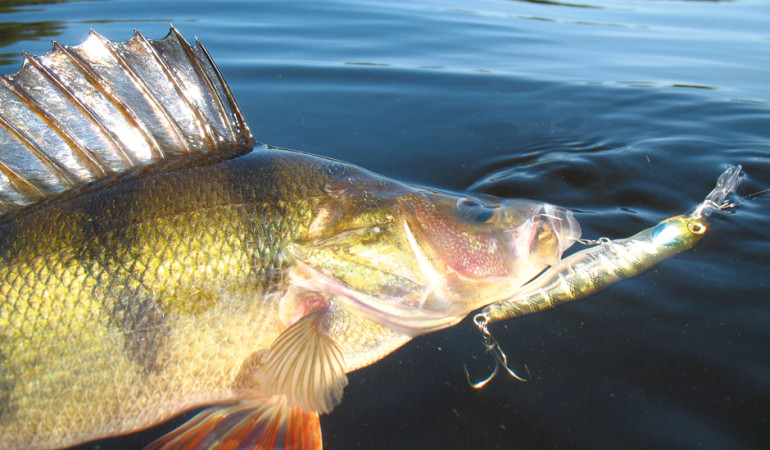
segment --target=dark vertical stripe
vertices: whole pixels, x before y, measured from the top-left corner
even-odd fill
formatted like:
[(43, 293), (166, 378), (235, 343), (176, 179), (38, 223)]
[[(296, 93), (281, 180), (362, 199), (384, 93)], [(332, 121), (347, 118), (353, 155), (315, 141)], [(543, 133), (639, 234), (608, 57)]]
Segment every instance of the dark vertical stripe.
[(165, 316), (158, 304), (157, 299), (150, 295), (134, 292), (129, 289), (122, 291), (120, 296), (114, 300), (107, 310), (111, 320), (112, 325), (120, 329), (124, 337), (124, 351), (128, 358), (142, 367), (145, 372), (151, 372), (162, 369), (163, 364), (159, 357), (160, 351), (163, 347), (168, 336), (169, 330)]

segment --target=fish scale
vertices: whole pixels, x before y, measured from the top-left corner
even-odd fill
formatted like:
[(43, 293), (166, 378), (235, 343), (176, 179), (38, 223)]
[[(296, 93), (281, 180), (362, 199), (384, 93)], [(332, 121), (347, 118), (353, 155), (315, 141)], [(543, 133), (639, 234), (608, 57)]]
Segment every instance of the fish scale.
[[(350, 268), (354, 277), (374, 273), (383, 285), (363, 292), (419, 296), (401, 302), (404, 308), (423, 307), (426, 281), (414, 272), (418, 266), (400, 259), (412, 250), (406, 241), (385, 245), (391, 247), (373, 267), (356, 249), (360, 242), (347, 240), (370, 221), (376, 223), (365, 242), (380, 246), (382, 231), (391, 229), (394, 213), (411, 209), (400, 204), (432, 193), (381, 180), (355, 167), (296, 152), (262, 148), (244, 157), (214, 164), (147, 173), (36, 207), (0, 225), (0, 323), (4, 345), (0, 426), (3, 445), (10, 447), (59, 447), (145, 428), (196, 406), (232, 402), (258, 393), (263, 382), (248, 373), (261, 370), (260, 353), (269, 351), (279, 335), (296, 319), (281, 320), (280, 308), (296, 308), (308, 317), (316, 310), (304, 308), (308, 301), (328, 310), (323, 328), (344, 357), (346, 371), (370, 364), (409, 340), (413, 335), (380, 323), (378, 316), (344, 305), (349, 299), (327, 289), (288, 291), (302, 246), (316, 245), (308, 234), (342, 232), (343, 239), (318, 239), (319, 243), (332, 242), (349, 250), (326, 255), (350, 260), (328, 265), (332, 276), (336, 267)], [(461, 319), (478, 302), (454, 311), (436, 313), (446, 325)], [(322, 393), (323, 410), (331, 409), (339, 397)], [(289, 399), (315, 395), (314, 388), (305, 387)], [(410, 279), (408, 286), (389, 286), (388, 280)], [(346, 214), (318, 227), (318, 221), (349, 210)], [(335, 374), (293, 380), (320, 379), (335, 383)], [(351, 285), (364, 287), (366, 280), (350, 279)], [(268, 385), (272, 389), (288, 389), (283, 382)], [(516, 204), (518, 208), (540, 208), (539, 204)], [(528, 216), (516, 213), (516, 222)], [(423, 213), (419, 220), (434, 220)]]

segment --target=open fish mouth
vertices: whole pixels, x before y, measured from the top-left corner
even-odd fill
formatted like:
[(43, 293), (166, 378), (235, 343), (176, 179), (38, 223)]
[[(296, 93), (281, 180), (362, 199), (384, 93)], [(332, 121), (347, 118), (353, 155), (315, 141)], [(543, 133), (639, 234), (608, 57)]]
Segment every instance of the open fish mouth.
[(533, 216), (532, 225), (534, 229), (530, 234), (530, 252), (534, 257), (538, 258), (548, 244), (556, 246), (547, 254), (543, 256), (543, 261), (549, 265), (553, 265), (558, 262), (565, 251), (575, 243), (582, 235), (581, 227), (570, 210), (549, 204), (543, 204), (542, 212)]

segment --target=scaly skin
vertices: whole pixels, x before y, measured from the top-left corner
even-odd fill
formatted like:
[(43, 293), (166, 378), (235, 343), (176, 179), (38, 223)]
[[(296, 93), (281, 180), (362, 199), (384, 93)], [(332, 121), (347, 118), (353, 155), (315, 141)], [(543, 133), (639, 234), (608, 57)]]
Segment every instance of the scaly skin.
[[(247, 153), (256, 144), (223, 78), (202, 45), (191, 46), (174, 29), (163, 39), (152, 41), (137, 33), (126, 42), (111, 42), (93, 33), (80, 47), (55, 46), (46, 56), (29, 56), (19, 73), (1, 77), (0, 138), (4, 150), (0, 156), (0, 448), (60, 447), (144, 428), (195, 406), (211, 406), (202, 417), (221, 425), (202, 441), (258, 439), (281, 446), (320, 445), (318, 413), (329, 412), (340, 401), (348, 372), (377, 361), (414, 336), (453, 325), (474, 309), (509, 297), (547, 265), (555, 263), (581, 233), (570, 212), (539, 202), (472, 197), (410, 186), (328, 159), (259, 145), (255, 152), (229, 161), (220, 161)], [(195, 421), (159, 444), (213, 430)], [(249, 425), (266, 434), (249, 436)]]
[(278, 152), (148, 177), (44, 208), (0, 227), (0, 405), (0, 441), (5, 446), (60, 446), (146, 427), (195, 404), (218, 401), (233, 395), (230, 388), (242, 363), (253, 352), (268, 345), (284, 327), (275, 319), (277, 306), (266, 293), (285, 285), (286, 243), (305, 232), (323, 192), (322, 186), (345, 168), (319, 159)]

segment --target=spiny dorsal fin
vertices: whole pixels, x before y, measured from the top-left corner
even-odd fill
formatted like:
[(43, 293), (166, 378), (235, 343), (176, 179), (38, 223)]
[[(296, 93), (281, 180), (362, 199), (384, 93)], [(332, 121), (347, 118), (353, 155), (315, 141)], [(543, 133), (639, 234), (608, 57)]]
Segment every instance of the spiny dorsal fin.
[(52, 50), (43, 56), (24, 55), (24, 64), (17, 74), (0, 77), (0, 216), (74, 189), (165, 160), (189, 156), (242, 154), (256, 144), (225, 81), (202, 44), (191, 47), (173, 27), (167, 36), (159, 40), (148, 40), (138, 32), (126, 42), (112, 42), (93, 32), (81, 46), (69, 47), (54, 43)]

